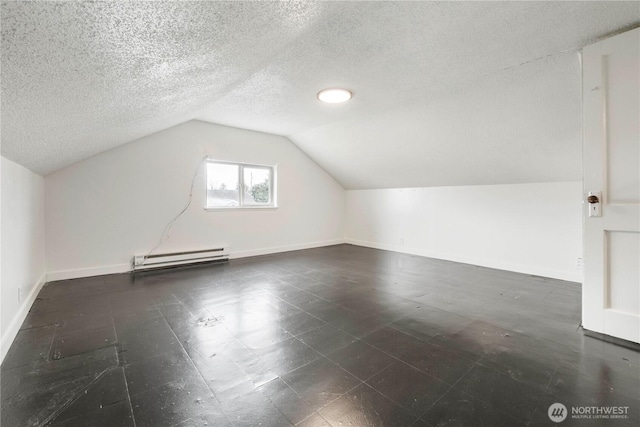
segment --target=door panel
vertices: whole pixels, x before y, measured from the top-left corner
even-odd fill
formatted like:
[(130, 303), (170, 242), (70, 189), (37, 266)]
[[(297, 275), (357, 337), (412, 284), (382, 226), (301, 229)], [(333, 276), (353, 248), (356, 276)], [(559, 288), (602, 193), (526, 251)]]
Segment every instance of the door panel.
[[(636, 29), (586, 47), (583, 52), (584, 180), (585, 201), (584, 216), (584, 249), (583, 326), (587, 329), (640, 343), (640, 29)], [(601, 216), (589, 216), (589, 206), (586, 199), (589, 192), (602, 192), (600, 203)]]
[(616, 310), (630, 314), (638, 315), (640, 312), (640, 299), (639, 286), (633, 286), (640, 281), (640, 265), (638, 261), (640, 258), (640, 233), (613, 231), (607, 233), (608, 270), (606, 287), (607, 293), (607, 299), (606, 308)]

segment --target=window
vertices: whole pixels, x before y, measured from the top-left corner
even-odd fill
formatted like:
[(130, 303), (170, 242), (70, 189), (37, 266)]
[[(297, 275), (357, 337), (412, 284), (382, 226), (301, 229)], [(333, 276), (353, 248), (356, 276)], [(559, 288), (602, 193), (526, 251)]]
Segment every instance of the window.
[(275, 190), (275, 166), (270, 166), (214, 161), (207, 161), (207, 208), (215, 209), (224, 208), (247, 208), (276, 207)]

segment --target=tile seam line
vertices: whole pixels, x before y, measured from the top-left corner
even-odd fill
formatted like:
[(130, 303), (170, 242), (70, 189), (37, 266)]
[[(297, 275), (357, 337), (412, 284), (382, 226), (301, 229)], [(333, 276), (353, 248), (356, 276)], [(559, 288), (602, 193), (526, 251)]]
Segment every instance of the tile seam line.
[(430, 410), (447, 394), (453, 389), (455, 385), (459, 382), (475, 367), (477, 362), (474, 362), (465, 372), (465, 373), (460, 376), (456, 382), (448, 388), (446, 392), (442, 393), (440, 397), (426, 410), (417, 418), (421, 420), (423, 416)]
[[(120, 358), (120, 352), (117, 351), (120, 345), (119, 339), (112, 308), (111, 305), (111, 299), (109, 296), (108, 303), (109, 313), (116, 341), (115, 347), (117, 363), (120, 365), (121, 361)], [(122, 372), (124, 379), (125, 388), (126, 390), (127, 400), (129, 404), (129, 409), (132, 419), (133, 427), (137, 427), (131, 399), (131, 396), (127, 380), (126, 370), (124, 369), (124, 365), (121, 365)]]
[(119, 368), (118, 366), (105, 369), (101, 372), (88, 384), (84, 387), (70, 399), (52, 414), (44, 420), (41, 426), (45, 426), (49, 423), (54, 420), (74, 403), (80, 399), (84, 393), (89, 390), (91, 386), (98, 382), (106, 373), (112, 370)]
[[(321, 355), (322, 358), (323, 356), (326, 360), (358, 381), (359, 383), (353, 387), (342, 393), (339, 396), (318, 408), (313, 411), (318, 413), (321, 416), (323, 415), (319, 413), (320, 410), (325, 408), (351, 391), (363, 384), (365, 384), (365, 382), (361, 380), (339, 365), (326, 357)], [(322, 359), (316, 359), (315, 361), (309, 362), (304, 365), (289, 372), (290, 373), (295, 371), (303, 367)], [(293, 390), (293, 389), (284, 379), (280, 377), (281, 380), (289, 387)], [(293, 391), (298, 395), (298, 392)], [(304, 418), (306, 419), (310, 417)]]
[[(172, 334), (180, 346), (180, 347), (185, 354), (189, 363), (190, 363), (211, 393), (223, 412), (226, 417), (232, 425), (235, 425), (230, 417), (224, 409), (220, 401), (200, 371), (197, 367), (179, 339), (171, 326), (168, 322), (162, 310), (159, 310), (162, 318), (171, 331)], [(206, 412), (206, 411), (197, 414), (200, 415)], [(183, 422), (187, 420), (183, 420)], [(179, 425), (180, 423), (176, 424)]]
[[(497, 372), (504, 373), (496, 369), (483, 365), (477, 360), (469, 369), (469, 370), (459, 378), (451, 388), (466, 394), (472, 397), (485, 405), (493, 408), (493, 405), (471, 394), (459, 389), (455, 388), (455, 384), (456, 385), (473, 369), (478, 366), (481, 366), (487, 368), (496, 370)], [(532, 411), (530, 416), (526, 422), (522, 422), (511, 415), (507, 414), (500, 410), (496, 409), (496, 411), (505, 416), (517, 422), (521, 422), (521, 424), (528, 425), (535, 412), (537, 408), (537, 404)], [(520, 384), (529, 385), (524, 383), (514, 380)], [(546, 394), (544, 391), (540, 393)]]

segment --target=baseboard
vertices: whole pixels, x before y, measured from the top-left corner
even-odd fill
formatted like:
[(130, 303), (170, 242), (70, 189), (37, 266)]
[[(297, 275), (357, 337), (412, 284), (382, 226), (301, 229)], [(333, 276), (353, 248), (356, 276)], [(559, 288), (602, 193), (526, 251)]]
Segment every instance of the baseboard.
[(586, 336), (601, 340), (610, 343), (630, 349), (636, 351), (640, 352), (640, 343), (638, 343), (620, 338), (587, 329), (582, 328), (583, 334)]
[(574, 282), (582, 282), (582, 275), (580, 271), (571, 272), (530, 265), (525, 265), (501, 262), (499, 261), (437, 253), (438, 254), (431, 253), (423, 249), (407, 247), (399, 245), (386, 244), (374, 242), (346, 238), (345, 243), (361, 246), (420, 256), (474, 265), (491, 268), (556, 279)]
[[(80, 269), (60, 270), (47, 273), (46, 278), (48, 282), (54, 281), (113, 274), (123, 273), (131, 271), (131, 264), (117, 264), (115, 265)], [(342, 244), (346, 242), (342, 239), (336, 239), (334, 240), (320, 241), (314, 242), (249, 250), (239, 251), (231, 251), (230, 256), (231, 259), (241, 258), (285, 252)]]
[(250, 250), (236, 251), (231, 250), (230, 257), (231, 259), (235, 259), (256, 256), (272, 254), (307, 249), (336, 245), (345, 243), (345, 239), (334, 239), (336, 240), (319, 241), (308, 243), (289, 245)]
[(46, 282), (46, 274), (43, 273), (31, 291), (23, 301), (18, 311), (11, 322), (5, 333), (2, 337), (0, 343), (0, 364), (3, 361), (18, 333), (28, 313), (36, 299), (40, 291)]
[(130, 264), (117, 264), (108, 266), (94, 267), (80, 269), (64, 270), (49, 272), (46, 274), (47, 282), (79, 278), (96, 276), (128, 272), (132, 269)]

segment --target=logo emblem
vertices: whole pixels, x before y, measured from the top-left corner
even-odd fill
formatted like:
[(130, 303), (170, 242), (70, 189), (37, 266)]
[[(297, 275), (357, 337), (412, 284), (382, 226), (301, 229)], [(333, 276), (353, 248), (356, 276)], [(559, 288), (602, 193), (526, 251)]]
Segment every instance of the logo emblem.
[(566, 406), (561, 403), (553, 403), (548, 410), (548, 417), (552, 422), (559, 423), (563, 421), (567, 418), (568, 412)]

